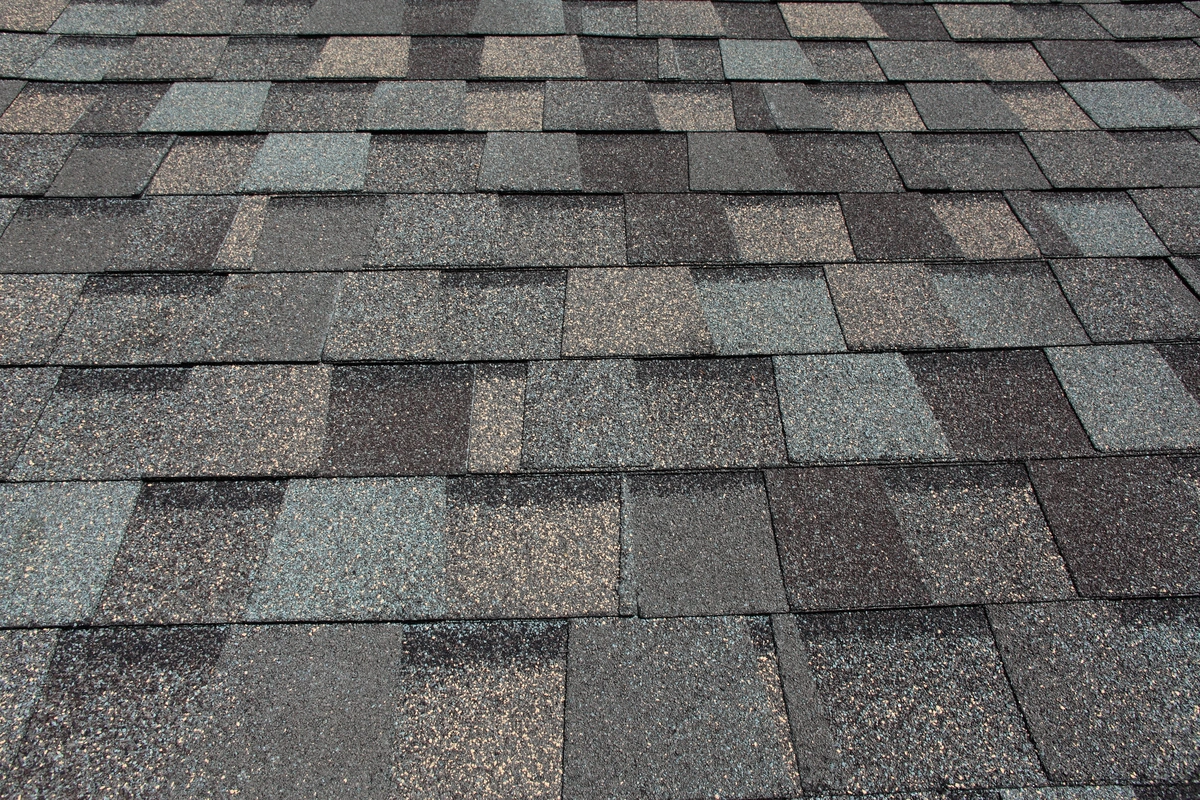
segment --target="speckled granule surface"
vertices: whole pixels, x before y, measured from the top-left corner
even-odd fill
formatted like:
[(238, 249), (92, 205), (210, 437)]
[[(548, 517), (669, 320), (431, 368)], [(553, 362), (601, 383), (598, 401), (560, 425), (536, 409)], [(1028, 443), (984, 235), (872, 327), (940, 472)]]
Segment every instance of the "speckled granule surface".
[(0, 798), (439, 798), (833, 800), (1197, 800), (1200, 782), (1200, 10), (1198, 2), (637, 0), (9, 0), (0, 3)]

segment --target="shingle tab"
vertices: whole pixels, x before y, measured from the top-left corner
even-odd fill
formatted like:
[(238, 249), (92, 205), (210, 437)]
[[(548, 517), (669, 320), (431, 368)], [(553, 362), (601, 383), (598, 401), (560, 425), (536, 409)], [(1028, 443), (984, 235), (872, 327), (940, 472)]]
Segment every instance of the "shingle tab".
[(1102, 129), (1187, 127), (1200, 125), (1200, 114), (1190, 108), (1169, 92), (1151, 81), (1105, 81), (1095, 82), (1063, 83), (1064, 87), (1076, 101)]
[(181, 82), (173, 85), (140, 128), (145, 131), (235, 131), (254, 130), (271, 86), (267, 82), (208, 83), (191, 83)]
[(368, 134), (271, 133), (256, 157), (242, 183), (242, 189), (253, 192), (276, 191), (343, 191), (361, 189), (364, 184), (370, 139)]
[(1189, 338), (1200, 336), (1200, 303), (1165, 261), (1158, 259), (1062, 259), (1051, 262), (1063, 289), (1094, 341), (1105, 342)]
[(487, 191), (577, 191), (581, 188), (579, 152), (575, 136), (568, 133), (488, 133), (484, 148), (478, 188)]

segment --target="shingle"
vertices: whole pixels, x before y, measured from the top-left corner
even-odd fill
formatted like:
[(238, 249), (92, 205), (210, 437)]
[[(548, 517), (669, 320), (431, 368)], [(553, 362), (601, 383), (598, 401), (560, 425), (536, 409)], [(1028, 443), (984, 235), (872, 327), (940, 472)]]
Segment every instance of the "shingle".
[(3, 594), (5, 626), (71, 624), (87, 620), (98, 602), (137, 494), (137, 483), (77, 483), (10, 485), (3, 488), (3, 518), (0, 522), (10, 542), (4, 555), (4, 569), (11, 577)]
[(543, 86), (537, 83), (488, 81), (468, 85), (464, 110), (464, 127), (471, 130), (492, 131), (541, 131), (544, 112)]
[[(739, 131), (770, 131), (780, 127), (764, 97), (765, 84), (741, 82), (730, 85), (735, 118)], [(782, 101), (779, 116), (784, 118), (790, 128), (829, 128), (828, 121), (824, 119), (824, 113), (804, 84), (800, 83), (774, 84), (782, 90)]]
[(479, 77), (480, 63), (484, 40), (478, 37), (414, 37), (410, 46), (408, 78), (413, 79), (473, 79)]
[(909, 194), (846, 194), (841, 197), (842, 206), (856, 253), (860, 259), (908, 259), (961, 257), (961, 251), (934, 214), (928, 200), (923, 195)]
[(591, 80), (652, 80), (658, 77), (658, 60), (657, 45), (654, 41), (629, 38), (584, 37), (580, 41), (587, 76)]
[(480, 76), (487, 77), (529, 78), (557, 78), (586, 77), (586, 71), (578, 36), (527, 36), (521, 37), (489, 36), (485, 38), (480, 61)]
[(1050, 68), (1060, 80), (1075, 81), (1104, 80), (1146, 80), (1154, 77), (1149, 71), (1116, 43), (1104, 41), (1038, 41), (1035, 46)]
[(828, 292), (819, 272), (812, 269), (736, 268), (692, 270), (700, 302), (717, 353), (724, 355), (745, 355), (841, 351), (845, 349), (838, 323)]
[(1070, 40), (1107, 39), (1111, 36), (1088, 14), (1082, 5), (1072, 4), (1057, 4), (1050, 6), (1036, 5), (1023, 5), (1018, 8), (1019, 13), (1038, 33), (1039, 37), (1051, 40)]
[(156, 105), (169, 89), (169, 84), (159, 83), (138, 84), (105, 84), (100, 92), (98, 100), (75, 124), (72, 130), (81, 133), (132, 133), (138, 131)]
[[(445, 625), (407, 628), (399, 671), (404, 680), (401, 700), (396, 705), (396, 741), (404, 743), (377, 774), (390, 776), (380, 788), (382, 794), (394, 791), (409, 796), (431, 791), (445, 796), (472, 795), (484, 797), (545, 797), (559, 792), (562, 780), (563, 699), (566, 667), (567, 624), (558, 621)], [(495, 709), (505, 709), (503, 724), (498, 725)]]
[(324, 436), (328, 370), (318, 366), (257, 366), (65, 370), (35, 432), (29, 439), (14, 471), (23, 479), (102, 478), (140, 475), (165, 477), (275, 475), (312, 469)]
[(56, 37), (36, 34), (4, 33), (0, 36), (0, 74), (9, 77), (20, 77), (46, 50), (55, 41)]
[(209, 685), (200, 702), (187, 710), (188, 732), (180, 736), (188, 760), (177, 768), (191, 786), (222, 794), (260, 796), (287, 785), (290, 792), (325, 795), (331, 786), (350, 796), (371, 797), (393, 790), (394, 741), (401, 718), (414, 716), (401, 712), (406, 674), (399, 668), (404, 661), (404, 630), (398, 625), (272, 625), (259, 627), (241, 626), (220, 630), (224, 638), (219, 660), (205, 669)]
[(664, 0), (637, 0), (637, 36), (718, 36), (723, 31), (713, 3), (703, 0), (681, 4)]
[(318, 56), (308, 69), (307, 77), (324, 78), (402, 78), (407, 74), (409, 62), (409, 38), (392, 36), (335, 36), (328, 39)]
[(619, 482), (614, 477), (547, 476), (530, 478), (485, 477), (452, 479), (447, 486), (446, 551), (444, 565), (448, 607), (452, 614), (475, 618), (615, 615), (621, 544), (621, 498)]
[[(521, 363), (476, 364), (473, 369), (473, 387), (468, 456), (468, 470), (474, 473), (512, 473), (520, 469), (523, 422), (528, 365)], [(558, 347), (553, 347), (552, 352), (557, 355)]]
[(559, 355), (565, 275), (559, 271), (455, 271), (441, 274), (415, 271), (375, 272), (346, 276), (326, 345), (326, 357), (333, 360), (419, 359), (440, 358), (450, 360), (477, 359), (551, 358)]
[(1179, 3), (1158, 3), (1135, 6), (1093, 4), (1086, 7), (1088, 12), (1102, 25), (1117, 38), (1143, 39), (1150, 38), (1179, 38), (1200, 36), (1200, 19)]
[(130, 228), (128, 239), (107, 266), (111, 270), (147, 271), (192, 269), (206, 270), (211, 267), (236, 214), (238, 200), (227, 197), (159, 197), (151, 200)]
[[(767, 477), (793, 609), (818, 610), (894, 605), (956, 604), (1066, 598), (1074, 595), (1071, 582), (1023, 468), (1006, 465), (890, 468), (861, 467), (774, 471)], [(838, 484), (850, 489), (840, 502), (831, 495)], [(868, 566), (864, 561), (877, 553), (882, 561)]]
[(238, 0), (167, 0), (159, 5), (155, 5), (141, 27), (141, 32), (145, 34), (161, 34), (165, 33), (186, 34), (216, 34), (229, 33), (232, 29), (235, 17), (242, 5)]
[(1011, 350), (935, 354), (907, 355), (907, 364), (945, 434), (954, 453), (962, 459), (1004, 459), (1074, 455), (1092, 452), (1090, 445), (1042, 352), (1031, 350)]
[(657, 75), (660, 80), (675, 81), (722, 81), (725, 77), (719, 42), (714, 40), (696, 39), (664, 39), (658, 39), (657, 68)]
[(16, 80), (0, 80), (0, 109), (6, 110), (12, 103), (20, 93), (26, 84), (24, 81)]
[(5, 5), (0, 15), (0, 27), (12, 30), (21, 30), (44, 31), (49, 27), (60, 13), (67, 5), (67, 0), (23, 0)]
[(884, 81), (884, 76), (868, 45), (863, 42), (839, 42), (801, 42), (801, 49), (814, 67), (820, 80), (825, 81)]
[(993, 91), (1020, 121), (1022, 130), (1088, 130), (1097, 127), (1090, 119), (1058, 85), (1030, 84), (1003, 84), (993, 86)]
[(889, 133), (882, 138), (908, 189), (994, 190), (1013, 189), (1041, 189), (1050, 187), (1020, 138), (1011, 134), (920, 134)]
[(253, 268), (257, 271), (288, 270), (328, 270), (357, 269), (363, 264), (372, 247), (371, 238), (381, 218), (383, 204), (371, 197), (336, 198), (332, 197), (276, 197), (269, 200), (253, 260)]
[(1058, 193), (1042, 195), (1013, 193), (1007, 197), (1043, 253), (1050, 256), (1097, 256), (1102, 257), (1167, 255), (1166, 251), (1126, 195), (1111, 193)]
[(1108, 451), (1193, 448), (1200, 445), (1200, 406), (1158, 350), (1150, 345), (1112, 345), (1081, 348), (1054, 348), (1048, 353), (1065, 390), (1097, 449)]
[(799, 192), (900, 192), (900, 181), (878, 137), (853, 134), (807, 133), (770, 137), (770, 141)]
[(430, 366), (372, 366), (335, 368), (331, 379), (328, 424), (330, 433), (323, 462), (323, 469), (335, 475), (440, 474), (465, 471), (471, 379), (470, 370), (460, 365)]
[(696, 289), (689, 271), (682, 267), (653, 267), (649, 268), (579, 269), (571, 271), (567, 286), (562, 337), (563, 356), (592, 356), (712, 353), (712, 338), (706, 326)]
[(871, 43), (871, 49), (889, 80), (898, 81), (970, 81), (981, 80), (986, 76), (980, 66), (970, 59), (962, 46), (951, 42), (901, 42), (877, 41)]
[(528, 196), (509, 195), (501, 197), (503, 263), (509, 266), (565, 266), (618, 265), (626, 263), (626, 226), (621, 197), (595, 196), (576, 197), (559, 195)]
[(1200, 678), (1189, 655), (1198, 645), (1198, 611), (1195, 600), (1103, 602), (997, 606), (988, 609), (1004, 663), (1052, 781), (1074, 783), (1138, 780), (1184, 781), (1198, 755), (1196, 740), (1187, 733), (1191, 708), (1187, 702)]
[(227, 622), (241, 619), (257, 571), (270, 543), (271, 527), (280, 509), (284, 487), (278, 482), (223, 481), (219, 482), (152, 483), (142, 486), (92, 620), (110, 623), (152, 623)]
[(441, 562), (444, 555), (443, 524), (447, 496), (443, 480), (436, 478), (394, 479), (289, 480), (272, 529), (269, 546), (255, 575), (254, 589), (244, 616), (250, 620), (323, 620), (417, 619), (440, 616), (444, 613)]
[(763, 134), (751, 133), (688, 133), (688, 152), (690, 189), (701, 191), (788, 191), (795, 188), (786, 173), (770, 138)]
[(0, 364), (45, 363), (56, 341), (78, 297), (83, 281), (81, 277), (53, 275), (39, 276), (5, 276), (0, 276)]
[(811, 80), (817, 77), (815, 69), (805, 56), (798, 43), (793, 40), (720, 39), (720, 47), (725, 77), (731, 80)]
[(1028, 43), (1001, 43), (991, 44), (975, 43), (962, 46), (964, 54), (980, 68), (988, 80), (997, 81), (1054, 81), (1055, 77), (1036, 50)]
[(1150, 596), (1195, 593), (1200, 581), (1200, 539), (1190, 521), (1197, 512), (1197, 467), (1195, 459), (1148, 457), (1039, 462), (1031, 465), (1031, 474), (1054, 535), (1082, 595), (1093, 597)]
[(418, 35), (432, 35), (461, 34), (467, 32), (478, 4), (478, 0), (430, 0), (417, 4), (406, 4), (404, 24), (407, 33)]
[(1091, 131), (1085, 132), (1029, 133), (1022, 136), (1044, 171), (1056, 188), (1121, 188), (1193, 185), (1200, 181), (1200, 144), (1182, 131), (1142, 132), (1124, 132)]
[(9, 195), (40, 195), (46, 191), (76, 145), (79, 141), (79, 136), (11, 135), (0, 135), (0, 192)]
[(503, 254), (499, 240), (501, 226), (499, 202), (495, 195), (464, 196), (450, 195), (401, 195), (388, 198), (369, 259), (371, 264), (411, 266), (439, 264), (482, 265), (503, 263)]
[(624, 536), (633, 574), (624, 577), (635, 588), (638, 614), (650, 617), (760, 613), (786, 611), (787, 607), (763, 482), (755, 473), (653, 476), (627, 477), (623, 504)]
[(247, 191), (345, 191), (362, 189), (365, 181), (367, 156), (370, 144), (370, 134), (271, 133), (255, 158), (241, 188)]
[(549, 82), (546, 89), (545, 112), (543, 127), (547, 130), (614, 130), (623, 131), (656, 130), (658, 124), (646, 85), (636, 81), (593, 81), (582, 82)]
[(1200, 259), (1192, 258), (1171, 258), (1171, 262), (1176, 271), (1188, 286), (1192, 288), (1193, 292), (1200, 290)]
[(243, 2), (233, 23), (232, 32), (238, 34), (251, 34), (277, 36), (301, 33), (304, 19), (316, 0), (267, 0), (267, 2)]
[(114, 137), (84, 137), (73, 151), (46, 193), (51, 196), (129, 196), (141, 194), (173, 141), (168, 136), (118, 136)]
[(1200, 189), (1167, 189), (1154, 191), (1134, 191), (1130, 193), (1139, 210), (1165, 244), (1174, 252), (1200, 252)]
[(1039, 31), (1020, 11), (1019, 7), (1006, 4), (989, 5), (972, 3), (968, 4), (947, 3), (935, 5), (935, 9), (941, 21), (953, 37), (959, 40), (1032, 39), (1038, 37)]
[(884, 459), (928, 459), (949, 455), (949, 448), (939, 425), (902, 358), (896, 354), (871, 355), (787, 356), (774, 359), (789, 458), (799, 462), (830, 462)]
[(28, 718), (40, 697), (45, 675), (56, 643), (58, 631), (54, 629), (36, 630), (10, 630), (0, 634), (0, 669), (4, 670), (6, 677), (5, 691), (0, 709), (4, 720), (4, 738), (0, 750), (0, 763), (4, 764), (7, 772), (14, 765)]
[(631, 194), (627, 199), (627, 225), (630, 262), (651, 264), (733, 262), (737, 259), (737, 247), (732, 228), (726, 220), (724, 207), (719, 197), (710, 195)]
[(950, 38), (944, 27), (933, 9), (926, 5), (877, 3), (863, 5), (869, 14), (884, 31), (887, 38), (895, 40), (945, 40)]
[(224, 37), (158, 37), (142, 36), (137, 39), (105, 73), (106, 80), (196, 80), (212, 77), (226, 43)]
[(336, 291), (335, 276), (277, 273), (268, 275), (94, 276), (87, 284), (70, 323), (58, 341), (55, 353), (60, 362), (82, 364), (170, 364), (202, 361), (311, 360), (319, 359)]
[(0, 371), (0, 468), (6, 475), (21, 451), (27, 438), (37, 424), (46, 401), (51, 394), (58, 378), (59, 370), (54, 368), (15, 368)]
[(1022, 124), (988, 85), (980, 83), (911, 83), (906, 86), (927, 128), (933, 130), (944, 129), (959, 130), (1020, 129)]
[(79, 272), (102, 271), (121, 249), (138, 217), (145, 212), (147, 204), (144, 200), (64, 200), (24, 201), (0, 237), (0, 261), (8, 272)]
[[(116, 785), (132, 794), (160, 794), (170, 791), (171, 775), (178, 767), (180, 741), (191, 734), (193, 721), (189, 719), (217, 661), (227, 633), (219, 628), (121, 628), (71, 631), (59, 635), (39, 699), (24, 731), (27, 738), (12, 775), (21, 794), (42, 794), (65, 791), (85, 796), (106, 794)], [(131, 759), (137, 759), (137, 770), (129, 770)]]
[[(810, 615), (778, 620), (794, 633), (788, 637), (776, 626), (786, 688), (789, 680), (805, 685), (824, 713), (811, 713), (797, 727), (797, 739), (812, 743), (805, 772), (807, 789), (831, 793), (933, 789), (944, 781), (958, 785), (987, 786), (1034, 783), (1042, 775), (1037, 755), (1011, 691), (984, 614), (979, 608), (967, 608)], [(871, 709), (889, 709), (880, 717), (872, 716)], [(913, 676), (921, 676), (915, 688)]]
[(1053, 268), (1076, 312), (1080, 317), (1094, 342), (1116, 342), (1200, 337), (1200, 303), (1165, 261), (1158, 259), (1065, 259), (1052, 262)]
[(604, 797), (633, 798), (652, 790), (670, 792), (672, 796), (695, 796), (709, 792), (726, 796), (786, 796), (799, 790), (770, 630), (765, 620), (730, 617), (686, 620), (584, 620), (571, 622), (567, 682), (563, 796), (569, 800)]
[(304, 77), (322, 49), (325, 42), (321, 39), (276, 36), (262, 37), (235, 37), (230, 38), (222, 54), (214, 75), (217, 80), (240, 81), (290, 80)]
[(1162, 344), (1158, 346), (1158, 350), (1182, 382), (1187, 391), (1194, 397), (1200, 397), (1200, 350), (1193, 343), (1179, 343), (1175, 344)]
[(378, 83), (369, 103), (366, 124), (370, 129), (385, 130), (454, 130), (462, 128), (466, 94), (466, 87), (463, 81), (391, 81)]
[(964, 344), (967, 338), (937, 294), (930, 270), (921, 264), (852, 264), (827, 265), (825, 272), (831, 294), (849, 346), (854, 349), (924, 348)]
[(577, 139), (581, 163), (582, 187), (584, 192), (686, 192), (688, 187), (686, 138), (678, 134), (629, 134), (623, 135), (600, 134), (596, 135), (580, 135)]
[(596, 36), (633, 36), (637, 35), (636, 24), (636, 3), (632, 0), (564, 0), (564, 12), (568, 32)]
[(1149, 81), (1105, 81), (1099, 82), (1065, 83), (1064, 88), (1101, 128), (1158, 128), (1200, 126), (1200, 115), (1157, 84)]
[(176, 83), (171, 87), (142, 126), (143, 131), (251, 131), (255, 129), (270, 88), (267, 82), (213, 83)]
[(634, 466), (650, 464), (644, 438), (638, 431), (644, 412), (634, 361), (611, 359), (594, 361), (576, 360), (539, 361), (530, 363), (526, 388), (521, 467), (527, 470), (590, 469), (612, 466)]
[(354, 131), (360, 127), (373, 86), (369, 83), (316, 83), (283, 82), (272, 85), (258, 123), (258, 131)]
[(481, 0), (474, 15), (469, 32), (479, 34), (560, 34), (566, 32), (562, 0)]
[(100, 91), (94, 86), (63, 84), (26, 83), (0, 118), (0, 130), (11, 133), (67, 133), (100, 99)]
[[(810, 263), (853, 259), (853, 252), (840, 207), (833, 196), (804, 195), (774, 198), (768, 197), (726, 198), (725, 217), (737, 247), (737, 260), (742, 263)], [(712, 257), (711, 261), (726, 260)]]
[(687, 84), (675, 86), (667, 84), (656, 84), (651, 87), (650, 95), (658, 125), (663, 131), (731, 131), (736, 128), (730, 93), (726, 85)]
[(129, 3), (85, 3), (73, 3), (65, 9), (48, 29), (50, 33), (69, 34), (112, 35), (131, 35), (136, 33), (150, 10), (144, 5)]
[(813, 94), (823, 106), (834, 129), (841, 131), (890, 131), (923, 130), (925, 127), (909, 95), (902, 87), (894, 85), (819, 84), (811, 87)]
[(372, 137), (365, 189), (369, 191), (398, 192), (471, 192), (475, 190), (482, 156), (484, 140), (482, 136), (471, 134), (412, 134), (408, 135), (377, 135)]
[(1200, 79), (1200, 48), (1188, 41), (1167, 40), (1163, 41), (1133, 42), (1123, 45), (1123, 49), (1137, 60), (1158, 79)]
[(304, 17), (302, 31), (306, 33), (347, 34), (398, 34), (404, 32), (405, 3), (400, 0), (354, 0), (350, 2), (343, 0), (318, 0)]
[(866, 11), (861, 3), (842, 3), (835, 5), (812, 2), (799, 3), (781, 3), (779, 7), (791, 35), (798, 39), (861, 39), (886, 38), (886, 34)]
[(789, 39), (790, 34), (779, 8), (774, 4), (759, 4), (755, 5), (737, 2), (719, 2), (714, 5), (719, 17), (723, 34), (731, 38), (758, 39)]
[(61, 36), (25, 72), (23, 77), (36, 80), (55, 81), (97, 81), (102, 79), (109, 68), (119, 60), (125, 50), (132, 43), (132, 39), (121, 37)]

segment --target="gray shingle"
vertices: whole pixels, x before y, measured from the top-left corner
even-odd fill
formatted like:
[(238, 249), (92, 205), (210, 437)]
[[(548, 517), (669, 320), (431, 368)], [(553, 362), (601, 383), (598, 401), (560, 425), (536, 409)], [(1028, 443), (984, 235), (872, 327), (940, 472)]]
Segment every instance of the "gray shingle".
[[(308, 69), (307, 77), (326, 78), (402, 78), (408, 74), (410, 41), (408, 37), (384, 36), (335, 36), (328, 39), (318, 56)], [(382, 0), (389, 3), (394, 0)], [(360, 27), (372, 27), (368, 24)]]
[(763, 483), (756, 474), (707, 475), (635, 476), (627, 477), (623, 506), (623, 534), (633, 574), (623, 577), (635, 588), (639, 615), (651, 617), (779, 612), (787, 609)]
[[(853, 259), (853, 252), (840, 207), (832, 196), (809, 195), (777, 198), (764, 197), (726, 198), (724, 217), (736, 245), (737, 261), (743, 263), (811, 263)], [(717, 257), (697, 260), (701, 263), (729, 261), (734, 259)], [(719, 235), (723, 232), (718, 230), (709, 235)]]
[(370, 139), (370, 134), (279, 133), (270, 135), (255, 157), (248, 174), (243, 180), (241, 189), (252, 192), (321, 191), (347, 191), (360, 189), (364, 186)]
[(1174, 252), (1181, 253), (1200, 252), (1200, 189), (1166, 189), (1165, 190), (1135, 191), (1130, 193), (1139, 210), (1154, 229), (1164, 244)]
[[(320, 38), (310, 38), (272, 35), (268, 36), (235, 36), (230, 38), (222, 54), (214, 75), (217, 80), (239, 81), (290, 80), (302, 78), (319, 55), (324, 43)], [(268, 31), (272, 33), (282, 33), (291, 31)], [(258, 8), (271, 8), (271, 6), (258, 6)]]
[(765, 80), (772, 81), (795, 80), (811, 80), (817, 77), (815, 69), (796, 42), (791, 40), (720, 39), (720, 45), (725, 77), (731, 80)]
[(458, 130), (463, 128), (463, 118), (466, 96), (466, 87), (464, 81), (385, 81), (378, 83), (369, 103), (366, 119), (367, 126), (376, 130)]
[[(824, 107), (802, 83), (775, 83), (754, 87), (760, 90), (765, 111), (774, 127), (780, 130), (828, 129), (833, 125)], [(735, 92), (741, 87), (734, 85)]]
[(665, 131), (733, 131), (736, 127), (731, 97), (728, 87), (720, 85), (698, 84), (688, 84), (675, 86), (668, 84), (656, 84), (651, 87), (650, 95), (659, 128)]
[(471, 23), (470, 32), (479, 34), (561, 34), (566, 32), (562, 0), (480, 0)]
[(688, 173), (686, 139), (682, 134), (598, 134), (579, 136), (577, 141), (580, 153), (583, 191), (588, 192), (685, 192), (688, 188)]
[(832, 462), (883, 459), (927, 459), (948, 456), (950, 452), (945, 436), (902, 358), (895, 354), (872, 355), (787, 356), (774, 359), (782, 413), (790, 460), (801, 462)]
[(684, 797), (710, 792), (736, 796), (783, 796), (795, 793), (799, 787), (769, 628), (763, 619), (718, 617), (692, 620), (580, 620), (571, 623), (568, 665), (563, 794), (569, 800), (605, 797), (637, 797), (653, 787)]
[(831, 84), (811, 86), (813, 94), (823, 106), (834, 130), (845, 131), (891, 131), (924, 130), (925, 126), (909, 95), (902, 87), (894, 85), (844, 84)]
[(765, 134), (749, 133), (689, 133), (688, 138), (688, 158), (691, 190), (703, 191), (788, 191), (795, 188), (786, 174), (770, 139)]
[(22, 31), (45, 31), (67, 5), (67, 0), (24, 0), (24, 2), (15, 3), (5, 7), (0, 18), (0, 26), (6, 29)]
[(578, 148), (574, 134), (560, 133), (489, 133), (485, 143), (478, 185), (479, 190), (502, 191), (578, 191), (582, 188)]
[(1124, 188), (1191, 185), (1200, 180), (1200, 168), (1195, 165), (1200, 156), (1200, 145), (1181, 131), (1147, 132), (1081, 132), (1026, 133), (1023, 137), (1044, 172), (1056, 188)]
[(883, 135), (883, 140), (908, 189), (922, 190), (935, 189), (968, 190), (1042, 189), (1051, 188), (1019, 137), (1011, 134), (919, 134), (892, 133)]
[(266, 205), (252, 254), (252, 261), (246, 265), (257, 271), (330, 270), (359, 269), (372, 251), (372, 237), (384, 212), (385, 204), (375, 197), (285, 197), (270, 198)]
[(1076, 101), (1101, 128), (1112, 129), (1135, 128), (1166, 128), (1200, 126), (1200, 115), (1158, 84), (1148, 81), (1105, 81), (1097, 82), (1063, 83), (1064, 87)]
[(800, 47), (816, 70), (821, 81), (884, 81), (885, 77), (867, 44), (863, 42), (803, 42)]
[(36, 61), (55, 40), (55, 37), (35, 34), (5, 33), (0, 35), (0, 74), (9, 77), (19, 77), (24, 74), (25, 70)]
[(340, 82), (336, 83), (280, 82), (272, 85), (258, 124), (259, 131), (309, 132), (354, 131), (360, 127), (373, 86), (368, 83)]
[(719, 41), (699, 39), (659, 39), (657, 49), (657, 76), (660, 80), (673, 81), (722, 81), (725, 77)]
[(490, 81), (469, 84), (465, 98), (464, 117), (464, 127), (471, 130), (494, 131), (541, 131), (544, 112), (543, 86), (539, 83)]
[(231, 194), (237, 192), (266, 136), (243, 136), (181, 136), (176, 138), (171, 149), (163, 160), (147, 190), (147, 194)]
[(141, 27), (141, 33), (161, 34), (165, 33), (188, 34), (216, 34), (229, 33), (232, 29), (235, 18), (242, 5), (235, 0), (167, 0), (160, 5), (154, 7)]
[(713, 3), (703, 0), (682, 5), (666, 0), (637, 0), (637, 36), (684, 36), (709, 37), (719, 35), (722, 31), (721, 23), (716, 14)]
[(487, 77), (528, 78), (559, 78), (586, 77), (586, 70), (578, 36), (487, 36), (485, 40), (480, 62), (480, 76)]
[(870, 46), (889, 80), (898, 81), (977, 81), (987, 77), (979, 65), (968, 57), (963, 47), (954, 42), (904, 42), (874, 41)]
[(120, 59), (125, 49), (131, 44), (132, 40), (124, 37), (63, 36), (56, 40), (24, 73), (23, 77), (34, 80), (57, 81), (97, 81), (102, 79), (107, 71)]
[(859, 2), (835, 5), (813, 2), (799, 3), (781, 3), (780, 9), (791, 35), (798, 39), (860, 39), (885, 38), (886, 34)]
[(892, 162), (877, 136), (854, 134), (798, 134), (794, 135), (772, 135), (770, 140), (797, 189), (803, 192), (875, 192), (899, 191), (902, 186)]
[(1156, 348), (1150, 345), (1114, 345), (1079, 348), (1053, 348), (1047, 352), (1071, 402), (1097, 448), (1106, 451), (1195, 448), (1200, 444), (1200, 406)]
[(47, 190), (79, 140), (78, 136), (14, 135), (0, 135), (0, 191), (10, 195), (40, 195)]
[[(1193, 693), (1200, 676), (1186, 654), (1198, 647), (1198, 611), (1194, 600), (1099, 602), (996, 606), (988, 609), (1008, 675), (1012, 681), (1052, 781), (1082, 783), (1130, 780), (1133, 776), (1156, 781), (1182, 780), (1198, 757), (1196, 741), (1186, 733), (1190, 709), (1184, 698)], [(1139, 712), (1130, 715), (1127, 698), (1136, 698)], [(1168, 683), (1160, 679), (1165, 673), (1173, 676)]]
[(1063, 259), (1051, 262), (1056, 274), (1093, 340), (1099, 342), (1117, 342), (1200, 337), (1200, 303), (1165, 261), (1156, 259)]
[(50, 396), (59, 377), (59, 370), (55, 368), (16, 368), (0, 371), (0, 467), (6, 475), (23, 448), (26, 440), (38, 422), (46, 401)]
[(267, 82), (213, 83), (175, 83), (141, 126), (143, 131), (250, 131), (255, 129), (270, 88)]
[(471, 192), (475, 190), (482, 157), (484, 140), (482, 136), (471, 134), (411, 134), (407, 135), (377, 135), (372, 137), (365, 189), (371, 191), (428, 193), (433, 192)]
[(143, 37), (138, 38), (105, 73), (105, 80), (197, 80), (212, 77), (225, 44), (224, 37)]
[(1101, 24), (1117, 38), (1178, 38), (1200, 36), (1200, 19), (1179, 3), (1160, 3), (1131, 7), (1115, 4), (1111, 5), (1095, 4), (1087, 7), (1088, 12)]
[(632, 81), (608, 81), (564, 82), (552, 81), (547, 84), (543, 125), (546, 130), (656, 130), (658, 125), (648, 91), (644, 83)]
[(500, 219), (499, 201), (495, 195), (399, 195), (388, 198), (369, 259), (372, 264), (406, 266), (433, 265), (483, 265), (504, 263), (499, 241)]
[(80, 276), (13, 276), (0, 276), (0, 364), (45, 363), (79, 295), (83, 281)]
[(169, 136), (110, 136), (106, 137), (84, 137), (73, 151), (47, 191), (49, 196), (82, 197), (108, 197), (135, 196), (142, 193), (173, 141)]
[(140, 200), (81, 199), (65, 200), (26, 201), (19, 207), (0, 238), (0, 260), (9, 272), (84, 272), (103, 271), (123, 247), (133, 226), (147, 209), (148, 202)]
[[(636, 3), (632, 0), (613, 0), (609, 2), (595, 2), (573, 3), (569, 0), (565, 4), (565, 14), (568, 21), (568, 32), (577, 33), (594, 36), (635, 36), (637, 32)], [(578, 19), (578, 25), (571, 23), (576, 14)]]
[(1165, 249), (1125, 194), (1108, 193), (1058, 193), (1042, 195), (1014, 193), (1008, 195), (1014, 209), (1045, 255), (1106, 257), (1167, 255)]
[(1021, 123), (989, 86), (981, 83), (911, 83), (906, 86), (927, 127), (932, 130), (958, 130), (1021, 129)]
[(349, 34), (398, 34), (404, 32), (405, 4), (400, 0), (317, 0), (303, 18), (302, 31), (306, 33)]
[(503, 264), (510, 266), (560, 266), (621, 265), (626, 263), (626, 228), (622, 198), (609, 196), (510, 195), (502, 196), (499, 203), (503, 230), (502, 234)]

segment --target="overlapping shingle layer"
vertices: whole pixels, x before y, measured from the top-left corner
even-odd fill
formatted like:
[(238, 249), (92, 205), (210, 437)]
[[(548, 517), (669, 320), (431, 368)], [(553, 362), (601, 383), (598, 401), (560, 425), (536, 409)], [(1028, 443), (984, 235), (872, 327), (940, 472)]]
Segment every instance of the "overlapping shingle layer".
[(717, 2), (669, 0), (7, 0), (0, 11), (0, 797), (746, 798), (896, 794), (998, 800), (1191, 800), (1200, 779), (1200, 8), (1198, 3)]

